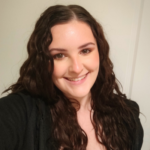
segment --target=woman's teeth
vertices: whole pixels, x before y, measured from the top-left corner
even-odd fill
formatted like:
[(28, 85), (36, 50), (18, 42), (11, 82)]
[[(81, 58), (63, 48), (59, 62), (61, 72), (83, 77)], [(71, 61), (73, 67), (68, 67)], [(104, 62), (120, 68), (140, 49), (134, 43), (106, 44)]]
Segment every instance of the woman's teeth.
[(67, 78), (68, 80), (73, 81), (78, 81), (83, 79), (84, 78), (85, 78), (86, 75), (82, 76), (84, 77), (77, 78), (71, 79)]

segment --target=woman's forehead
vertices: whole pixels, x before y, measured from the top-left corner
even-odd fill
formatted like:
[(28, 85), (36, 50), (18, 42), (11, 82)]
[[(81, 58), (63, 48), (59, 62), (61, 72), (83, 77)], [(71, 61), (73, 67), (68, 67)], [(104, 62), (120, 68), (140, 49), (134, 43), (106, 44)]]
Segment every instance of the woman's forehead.
[(80, 21), (74, 20), (64, 24), (58, 24), (52, 27), (51, 29), (52, 37), (52, 41), (49, 48), (52, 48), (56, 46), (64, 46), (68, 45), (73, 46), (75, 45), (79, 47), (81, 45), (88, 43), (95, 43), (95, 39), (92, 32), (90, 26), (85, 23)]

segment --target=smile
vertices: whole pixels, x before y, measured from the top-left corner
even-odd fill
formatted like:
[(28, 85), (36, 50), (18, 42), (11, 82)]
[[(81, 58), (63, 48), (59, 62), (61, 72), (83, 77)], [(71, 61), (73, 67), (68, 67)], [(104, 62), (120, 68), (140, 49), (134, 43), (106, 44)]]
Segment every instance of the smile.
[(84, 76), (77, 78), (70, 78), (72, 79), (68, 78), (67, 77), (68, 80), (73, 81), (79, 81), (85, 78), (86, 76), (85, 74)]
[(73, 78), (64, 78), (71, 83), (75, 84), (79, 84), (83, 83), (86, 78), (88, 74), (88, 73), (82, 76), (83, 77)]

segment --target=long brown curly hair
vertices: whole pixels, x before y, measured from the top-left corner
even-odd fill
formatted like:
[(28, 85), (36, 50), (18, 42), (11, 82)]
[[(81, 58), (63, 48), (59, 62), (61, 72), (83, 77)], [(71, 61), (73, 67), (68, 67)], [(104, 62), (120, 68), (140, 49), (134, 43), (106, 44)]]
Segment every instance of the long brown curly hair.
[(37, 21), (33, 32), (29, 40), (27, 47), (28, 53), (28, 57), (22, 66), (20, 70), (20, 76), (17, 82), (7, 89), (7, 91), (10, 90), (14, 93), (25, 90), (29, 92), (32, 95), (40, 97), (45, 100), (45, 103), (50, 106), (51, 113), (53, 120), (53, 133), (54, 137), (58, 144), (58, 148), (63, 147), (64, 150), (85, 150), (87, 145), (88, 139), (86, 134), (83, 130), (78, 123), (77, 118), (77, 110), (73, 106), (71, 101), (53, 84), (52, 77), (54, 66), (53, 59), (49, 52), (48, 47), (51, 43), (52, 39), (51, 29), (54, 25), (68, 22), (74, 19), (84, 22), (89, 25), (97, 42), (98, 50), (99, 50), (100, 62), (99, 72), (96, 81), (91, 89), (91, 94), (92, 98), (91, 107), (94, 113), (93, 114), (92, 123), (94, 127), (97, 141), (105, 146), (107, 150), (127, 150), (131, 149), (134, 141), (133, 135), (135, 123), (132, 119), (133, 117), (133, 113), (131, 109), (127, 106), (125, 102), (126, 96), (121, 93), (117, 84), (115, 75), (113, 71), (113, 65), (109, 57), (109, 46), (106, 40), (101, 26), (83, 7), (76, 5), (70, 5), (66, 6), (60, 5), (55, 5), (45, 10)]

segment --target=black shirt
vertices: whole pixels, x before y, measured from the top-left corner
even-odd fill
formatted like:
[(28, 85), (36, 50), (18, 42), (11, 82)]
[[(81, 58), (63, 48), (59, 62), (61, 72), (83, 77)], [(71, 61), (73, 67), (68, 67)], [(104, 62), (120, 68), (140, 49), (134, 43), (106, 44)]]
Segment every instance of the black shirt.
[[(56, 150), (57, 148), (57, 144), (53, 139), (51, 134), (52, 125), (52, 121), (49, 108), (41, 99), (37, 98), (34, 97), (29, 94), (25, 93), (19, 93), (15, 94), (11, 94), (5, 97), (0, 99), (0, 150)], [(135, 113), (136, 127), (135, 139), (134, 148), (133, 150), (140, 150), (143, 142), (143, 131), (139, 118), (139, 113)], [(128, 100), (126, 101), (129, 106), (137, 108), (139, 110), (137, 103)]]

